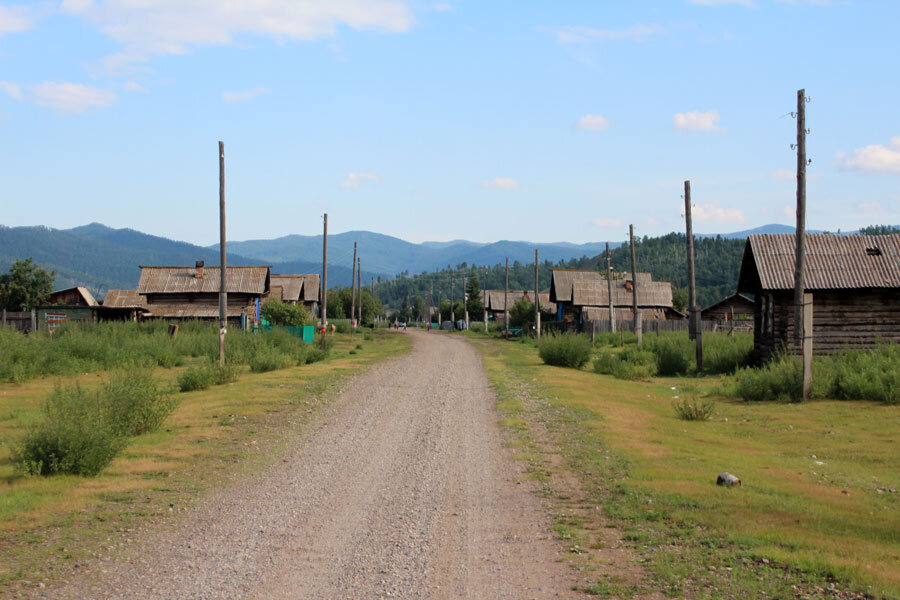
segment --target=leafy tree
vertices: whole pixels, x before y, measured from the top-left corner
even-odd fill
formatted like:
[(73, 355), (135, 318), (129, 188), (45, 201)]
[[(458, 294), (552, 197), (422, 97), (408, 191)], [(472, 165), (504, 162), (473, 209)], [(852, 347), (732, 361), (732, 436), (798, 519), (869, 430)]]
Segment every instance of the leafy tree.
[(32, 257), (25, 260), (16, 260), (10, 268), (9, 273), (0, 275), (0, 307), (12, 311), (28, 311), (47, 301), (52, 290), (55, 273), (44, 269), (34, 263)]
[(859, 233), (865, 235), (886, 235), (900, 233), (900, 227), (889, 225), (872, 225), (860, 228)]
[[(673, 288), (673, 308), (678, 311), (684, 313), (688, 307), (689, 296), (687, 288)], [(640, 294), (638, 294), (639, 298)]]
[(481, 291), (478, 280), (477, 272), (473, 269), (468, 279), (466, 286), (466, 293), (467, 297), (466, 306), (468, 310), (470, 320), (479, 321), (483, 319), (484, 311), (484, 306)]
[[(344, 287), (333, 288), (328, 291), (328, 318), (339, 319), (350, 318), (352, 298), (351, 299), (352, 288), (348, 286)], [(362, 317), (360, 325), (365, 325), (374, 323), (375, 317), (382, 313), (382, 305), (373, 297), (369, 291), (364, 288), (361, 291), (361, 297), (356, 300), (362, 304)], [(359, 306), (355, 304), (355, 309), (359, 311)]]
[(399, 321), (405, 322), (409, 322), (411, 316), (412, 308), (409, 301), (409, 297), (405, 296), (400, 310), (398, 316)]
[(313, 323), (313, 318), (305, 308), (304, 306), (299, 304), (295, 305), (285, 303), (276, 298), (270, 298), (261, 308), (262, 315), (272, 324), (290, 326), (301, 326)]
[(425, 304), (423, 298), (420, 296), (416, 296), (413, 307), (412, 314), (416, 320), (424, 320), (425, 316)]

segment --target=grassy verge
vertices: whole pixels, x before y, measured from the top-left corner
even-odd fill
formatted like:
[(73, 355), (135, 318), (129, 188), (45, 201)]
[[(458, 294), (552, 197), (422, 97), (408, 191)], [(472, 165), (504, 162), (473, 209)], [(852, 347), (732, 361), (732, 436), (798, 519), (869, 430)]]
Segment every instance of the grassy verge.
[[(900, 408), (862, 401), (846, 402), (823, 400), (805, 404), (747, 403), (718, 396), (721, 378), (656, 378), (651, 381), (626, 381), (591, 372), (543, 365), (532, 345), (479, 341), (488, 373), (498, 390), (501, 412), (526, 449), (537, 425), (546, 429), (563, 462), (561, 469), (575, 476), (584, 495), (579, 511), (559, 516), (560, 533), (578, 541), (573, 563), (584, 572), (594, 569), (597, 581), (584, 591), (625, 596), (641, 593), (642, 587), (604, 577), (603, 553), (592, 548), (606, 519), (615, 525), (628, 550), (637, 554), (654, 587), (676, 597), (857, 597), (861, 594), (900, 598), (900, 456), (896, 451), (896, 427)], [(715, 400), (715, 414), (709, 422), (678, 419), (671, 403), (687, 384)], [(717, 474), (726, 470), (743, 479), (743, 487), (727, 489), (715, 486)], [(530, 398), (531, 415), (516, 398)], [(594, 504), (603, 511), (583, 510)]]
[[(204, 390), (178, 393), (179, 405), (158, 431), (132, 438), (124, 450), (99, 477), (89, 478), (67, 475), (44, 477), (23, 477), (16, 474), (9, 458), (11, 444), (39, 417), (39, 404), (55, 386), (56, 379), (35, 379), (19, 385), (0, 383), (0, 597), (66, 576), (89, 561), (118, 554), (143, 529), (173, 521), (206, 491), (227, 484), (232, 478), (275, 460), (290, 431), (303, 426), (323, 405), (336, 381), (409, 349), (408, 337), (380, 332), (370, 337), (339, 335), (329, 357), (322, 362), (263, 373), (250, 373), (245, 366), (238, 381)], [(162, 385), (173, 385), (182, 369), (157, 369), (154, 374)], [(106, 378), (105, 372), (73, 377), (84, 386), (95, 386)]]

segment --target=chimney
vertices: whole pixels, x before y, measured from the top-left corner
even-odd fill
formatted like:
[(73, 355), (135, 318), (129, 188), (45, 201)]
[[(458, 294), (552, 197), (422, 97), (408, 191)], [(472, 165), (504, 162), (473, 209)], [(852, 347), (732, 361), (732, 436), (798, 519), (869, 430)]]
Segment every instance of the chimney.
[(195, 272), (194, 277), (198, 279), (204, 279), (204, 261), (196, 261), (195, 266)]

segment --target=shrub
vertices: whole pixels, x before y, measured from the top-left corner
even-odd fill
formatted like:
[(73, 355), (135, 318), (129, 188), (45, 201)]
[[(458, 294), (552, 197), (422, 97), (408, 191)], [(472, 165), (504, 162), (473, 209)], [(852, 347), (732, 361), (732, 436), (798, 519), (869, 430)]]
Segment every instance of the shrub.
[(672, 334), (667, 334), (658, 337), (648, 336), (645, 342), (645, 346), (655, 357), (657, 373), (666, 376), (684, 375), (695, 367), (695, 344), (686, 335)]
[(748, 368), (740, 369), (735, 373), (733, 394), (747, 401), (800, 401), (802, 397), (802, 365), (799, 358), (786, 355), (779, 355), (760, 368)]
[(301, 304), (291, 305), (273, 297), (266, 301), (262, 307), (261, 313), (271, 325), (302, 326), (311, 323), (313, 320), (312, 316)]
[(637, 338), (633, 332), (629, 331), (618, 331), (616, 332), (599, 332), (595, 334), (595, 345), (600, 346), (620, 347), (626, 344), (636, 344)]
[[(836, 399), (851, 400), (868, 400), (881, 402), (887, 404), (900, 404), (900, 344), (881, 344), (876, 349), (865, 351), (847, 351), (825, 358), (822, 370), (829, 381), (829, 395)], [(817, 372), (816, 377), (822, 376)]]
[(217, 385), (222, 385), (235, 382), (238, 380), (240, 373), (240, 367), (238, 364), (231, 362), (227, 362), (223, 365), (216, 363), (212, 364), (209, 368), (212, 374), (213, 383)]
[(349, 334), (351, 328), (349, 322), (345, 321), (335, 321), (334, 324), (336, 333)]
[(212, 374), (209, 369), (200, 367), (190, 367), (182, 372), (177, 379), (178, 388), (182, 392), (188, 392), (206, 389), (213, 385), (213, 381)]
[(163, 421), (175, 408), (176, 400), (160, 388), (149, 370), (131, 370), (111, 375), (109, 382), (100, 391), (109, 406), (110, 423), (117, 433), (124, 436), (132, 436), (156, 430)]
[(17, 470), (28, 475), (44, 475), (63, 473), (92, 476), (101, 472), (124, 446), (125, 438), (111, 424), (110, 406), (106, 396), (100, 389), (89, 391), (76, 384), (72, 386), (57, 386), (42, 405), (42, 420), (27, 432), (22, 440), (14, 446), (14, 463)]
[(364, 340), (367, 341), (374, 341), (375, 338), (373, 334), (370, 334), (368, 333), (364, 335)]
[(704, 421), (709, 420), (715, 411), (715, 404), (713, 400), (709, 398), (698, 398), (695, 390), (683, 389), (681, 394), (685, 396), (682, 400), (673, 400), (672, 405), (673, 409), (678, 417), (683, 420), (696, 421)]
[(310, 348), (306, 354), (304, 360), (305, 364), (310, 364), (316, 362), (322, 361), (327, 357), (328, 353), (327, 351), (320, 348)]
[(545, 364), (579, 369), (589, 361), (591, 352), (591, 344), (588, 336), (581, 334), (564, 333), (566, 334), (549, 334), (542, 337), (538, 347), (539, 355)]
[(260, 349), (250, 358), (249, 363), (251, 371), (259, 373), (271, 371), (285, 368), (295, 362), (291, 357), (275, 348), (268, 347), (264, 347)]
[(634, 380), (649, 378), (656, 374), (656, 359), (655, 354), (632, 345), (619, 352), (604, 352), (595, 359), (593, 364), (595, 372), (602, 374), (609, 374), (619, 379)]
[(753, 334), (740, 332), (733, 335), (727, 335), (723, 333), (703, 333), (703, 372), (710, 374), (734, 373), (739, 368), (747, 366), (750, 362), (753, 349)]

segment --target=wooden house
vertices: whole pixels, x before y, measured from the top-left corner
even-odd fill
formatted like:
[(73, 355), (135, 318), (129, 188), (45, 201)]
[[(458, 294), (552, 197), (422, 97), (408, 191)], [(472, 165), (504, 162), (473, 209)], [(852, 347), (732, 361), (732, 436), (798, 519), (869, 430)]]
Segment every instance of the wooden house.
[(91, 292), (86, 287), (79, 286), (56, 291), (51, 293), (46, 304), (51, 305), (81, 306), (94, 307), (99, 306), (99, 302), (95, 298)]
[(138, 294), (137, 290), (115, 289), (109, 289), (102, 302), (103, 309), (111, 314), (116, 314), (112, 311), (117, 311), (121, 320), (138, 320), (143, 314), (147, 312), (146, 301), (144, 297)]
[(301, 303), (313, 316), (317, 314), (320, 293), (319, 286), (319, 274), (270, 274), (270, 288), (269, 297), (275, 297), (286, 303), (293, 304)]
[[(175, 320), (197, 319), (204, 320), (217, 320), (219, 315), (220, 267), (205, 267), (202, 261), (198, 261), (195, 267), (141, 266), (141, 276), (136, 290), (144, 299), (148, 317)], [(227, 320), (232, 325), (240, 325), (243, 320), (255, 322), (258, 307), (270, 290), (270, 266), (228, 266), (226, 270)]]
[[(814, 352), (818, 354), (830, 353), (846, 349), (870, 348), (880, 341), (900, 341), (900, 235), (870, 236), (846, 236), (826, 234), (807, 234), (806, 239), (806, 268), (804, 287), (812, 296), (812, 331)], [(757, 234), (748, 237), (741, 266), (737, 292), (754, 295), (754, 359), (758, 362), (766, 360), (780, 349), (795, 350), (793, 321), (794, 315), (795, 234)]]
[[(489, 318), (493, 320), (503, 320), (504, 316), (504, 290), (486, 290), (486, 304), (485, 308), (488, 312)], [(519, 299), (524, 299), (529, 302), (533, 302), (534, 290), (509, 290), (507, 300), (509, 310)], [(556, 314), (556, 305), (550, 301), (550, 296), (549, 292), (539, 292), (539, 304), (541, 312)]]
[(755, 300), (743, 294), (735, 293), (701, 309), (701, 321), (710, 321), (721, 327), (735, 326), (740, 329), (752, 330), (755, 310)]
[(139, 313), (145, 312), (143, 308), (139, 307), (128, 308), (116, 306), (107, 306), (98, 302), (90, 291), (84, 287), (75, 287), (53, 292), (49, 297), (49, 303), (36, 308), (36, 317), (37, 325), (40, 329), (52, 331), (64, 325), (76, 322), (92, 322), (112, 320), (137, 320)]
[[(550, 299), (557, 301), (557, 312), (559, 320), (579, 327), (587, 321), (609, 321), (609, 283), (598, 271), (576, 271), (554, 270), (551, 286)], [(684, 315), (673, 308), (671, 285), (667, 282), (654, 282), (650, 273), (637, 273), (638, 283), (637, 302), (643, 321), (683, 319)], [(622, 279), (613, 279), (612, 284), (612, 302), (616, 320), (633, 320), (633, 302), (634, 286), (630, 272)]]

